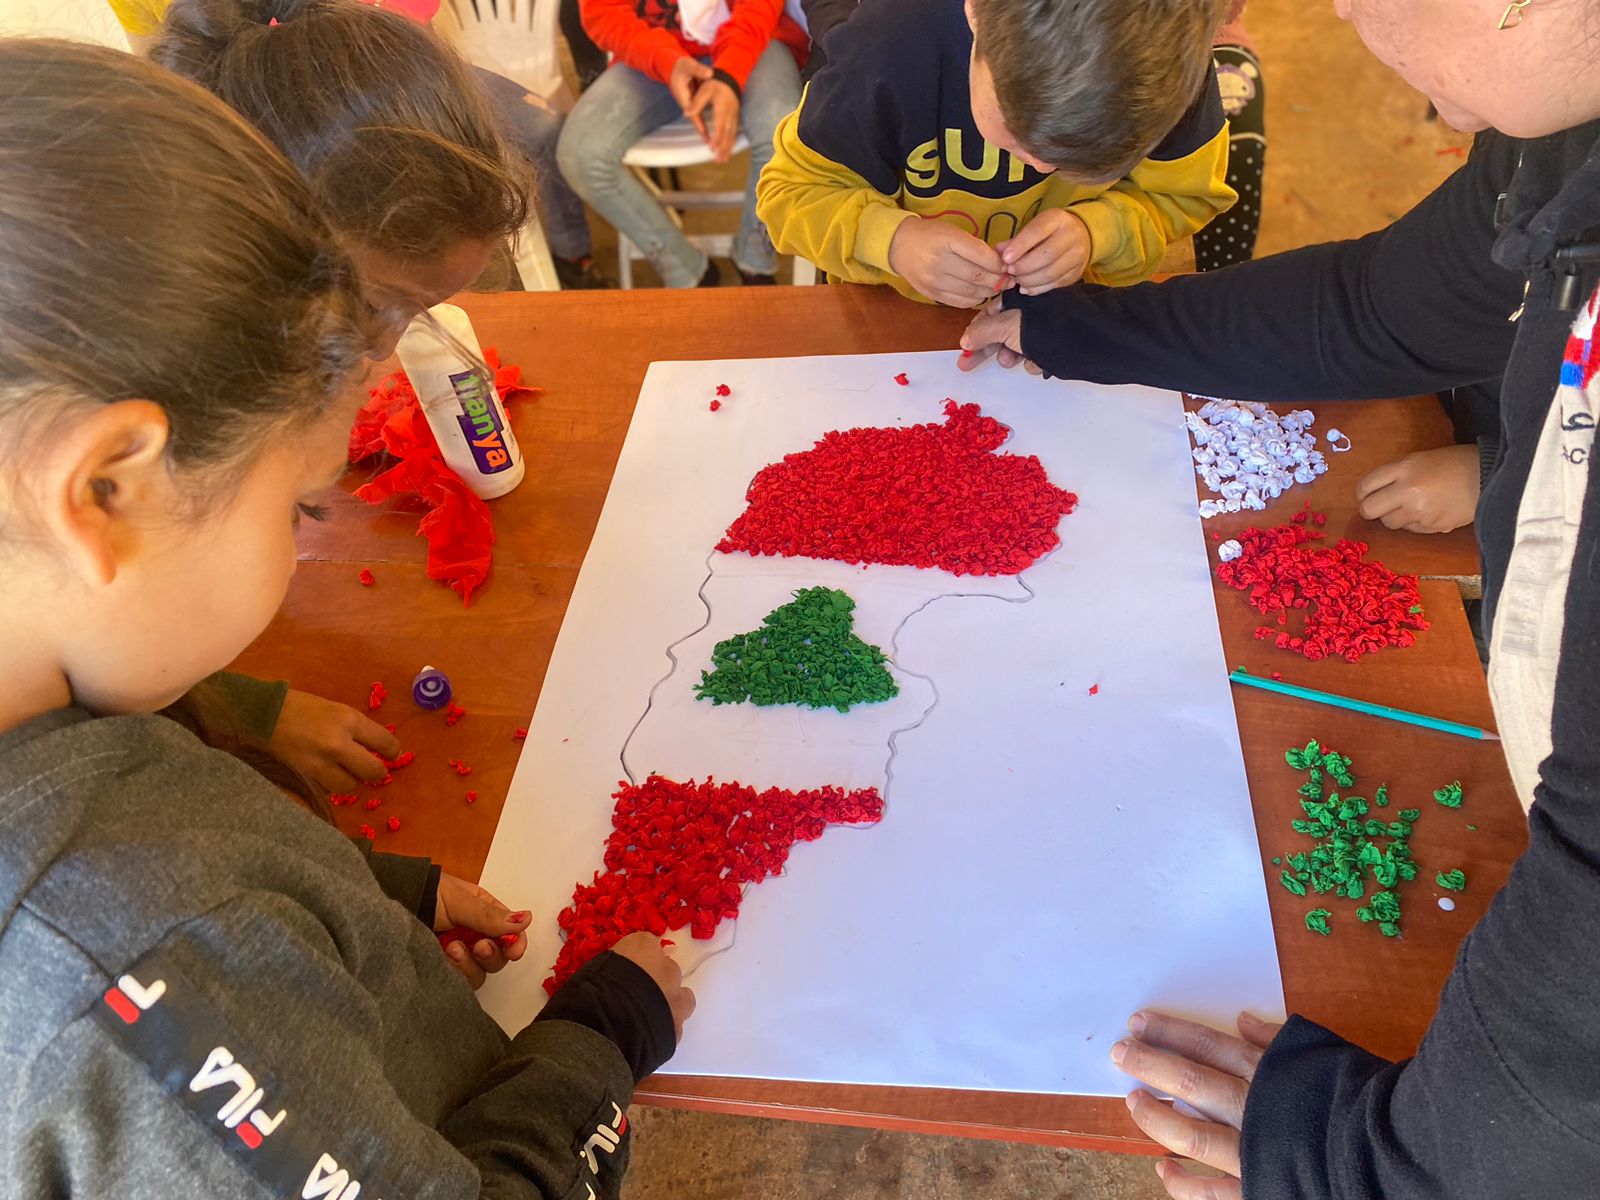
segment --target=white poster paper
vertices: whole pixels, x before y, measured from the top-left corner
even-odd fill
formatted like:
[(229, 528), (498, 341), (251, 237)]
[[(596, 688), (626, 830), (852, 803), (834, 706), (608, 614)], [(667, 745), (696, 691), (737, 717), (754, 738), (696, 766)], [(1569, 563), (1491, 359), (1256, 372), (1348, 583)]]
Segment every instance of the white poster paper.
[[(700, 1005), (668, 1070), (688, 1074), (1074, 1094), (1119, 1094), (1131, 1086), (1106, 1057), (1133, 1010), (1152, 1005), (1228, 1026), (1239, 1009), (1281, 1016), (1281, 983), (1178, 396), (1146, 389), (1067, 385), (989, 366), (966, 376), (947, 353), (652, 364), (556, 648), (482, 881), (496, 896), (535, 912), (527, 960), (491, 979), (480, 994), (486, 1009), (513, 1033), (536, 1013), (559, 945), (555, 916), (600, 866), (618, 780), (651, 774), (789, 788), (878, 786), (887, 800), (881, 824), (838, 828), (793, 849), (784, 875), (748, 889), (739, 917), (707, 944), (674, 937)], [(941, 422), (945, 397), (978, 404), (1013, 430), (1002, 452), (1038, 455), (1053, 482), (1081, 498), (1059, 527), (1062, 546), (1017, 577), (956, 577), (941, 571), (713, 552), (759, 469), (837, 429)], [(891, 702), (837, 711), (697, 702), (692, 694), (716, 642), (754, 628), (798, 588), (839, 586), (856, 600), (855, 633), (886, 651), (901, 692)], [(732, 390), (716, 413), (708, 405), (723, 382)]]

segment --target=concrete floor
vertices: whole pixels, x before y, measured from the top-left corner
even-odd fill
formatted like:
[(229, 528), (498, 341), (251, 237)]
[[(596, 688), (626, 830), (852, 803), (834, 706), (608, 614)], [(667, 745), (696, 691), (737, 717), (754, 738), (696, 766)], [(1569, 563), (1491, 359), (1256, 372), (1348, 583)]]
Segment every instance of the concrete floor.
[[(885, 1200), (890, 1197), (1041, 1200), (1152, 1200), (1166, 1195), (1146, 1158), (639, 1108), (628, 1194), (635, 1200), (799, 1200)], [(1335, 20), (1329, 0), (1251, 0), (1247, 14), (1267, 78), (1269, 148), (1259, 255), (1362, 234), (1390, 223), (1459, 166), (1467, 139), (1428, 119), (1426, 101), (1365, 52), (1351, 28)], [(697, 186), (739, 187), (743, 162), (685, 173), (685, 182)], [(597, 256), (615, 274), (614, 237), (596, 223)], [(736, 278), (724, 262), (724, 280)], [(651, 279), (647, 264), (637, 274)]]

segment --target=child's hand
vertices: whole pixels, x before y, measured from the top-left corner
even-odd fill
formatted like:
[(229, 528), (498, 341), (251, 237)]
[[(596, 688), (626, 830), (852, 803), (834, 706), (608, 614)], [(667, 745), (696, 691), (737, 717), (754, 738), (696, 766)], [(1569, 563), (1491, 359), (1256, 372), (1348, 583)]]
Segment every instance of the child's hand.
[(681, 109), (687, 114), (697, 85), (713, 78), (713, 72), (711, 67), (685, 54), (674, 63), (668, 81), (669, 91)]
[(1002, 259), (1006, 273), (1012, 277), (1025, 295), (1035, 295), (1078, 282), (1090, 260), (1092, 245), (1087, 225), (1078, 217), (1066, 209), (1044, 209), (1013, 237), (995, 246)]
[[(441, 874), (438, 886), (433, 928), (440, 933), (463, 927), (485, 936), (474, 940), (453, 940), (443, 947), (447, 959), (454, 968), (465, 977), (474, 990), (481, 986), (488, 973), (499, 972), (508, 961), (518, 961), (527, 949), (526, 929), (531, 917), (530, 911), (513, 912), (482, 888), (450, 874)], [(502, 945), (499, 938), (516, 935), (508, 945)]]
[(990, 298), (1000, 290), (1005, 272), (999, 254), (982, 241), (948, 223), (935, 219), (914, 217), (900, 222), (891, 242), (888, 256), (891, 270), (912, 284), (919, 292), (940, 303), (956, 307), (970, 308)]
[(376, 782), (384, 777), (386, 769), (375, 755), (391, 760), (400, 754), (400, 745), (394, 735), (353, 708), (303, 692), (289, 690), (268, 747), (278, 757), (328, 793), (346, 792), (364, 782)]
[(613, 951), (630, 960), (646, 972), (661, 990), (668, 1003), (673, 1017), (676, 1040), (681, 1041), (684, 1023), (692, 1013), (696, 1003), (694, 993), (682, 985), (682, 973), (680, 967), (665, 951), (658, 936), (644, 930), (624, 937), (611, 947)]
[[(736, 92), (724, 82), (712, 78), (698, 86), (685, 112), (710, 148), (715, 162), (724, 163), (729, 160), (738, 132), (740, 100)], [(708, 125), (705, 113), (709, 106), (710, 120)]]
[(1022, 363), (1028, 371), (1036, 375), (1043, 373), (1034, 363), (1024, 358), (1021, 346), (1021, 313), (1016, 310), (1003, 310), (1000, 299), (996, 297), (974, 318), (961, 338), (960, 344), (964, 353), (958, 361), (959, 370), (970, 371), (993, 356), (1002, 367), (1010, 368)]
[(1128, 1024), (1135, 1037), (1118, 1042), (1112, 1049), (1113, 1061), (1125, 1072), (1204, 1113), (1203, 1120), (1185, 1116), (1140, 1088), (1127, 1097), (1133, 1120), (1148, 1135), (1172, 1152), (1226, 1172), (1226, 1179), (1201, 1178), (1174, 1161), (1158, 1162), (1156, 1169), (1169, 1195), (1176, 1200), (1236, 1200), (1242, 1196), (1239, 1136), (1249, 1087), (1264, 1051), (1282, 1027), (1241, 1012), (1238, 1021), (1241, 1039), (1190, 1021), (1154, 1012), (1137, 1013)]
[(1417, 533), (1443, 533), (1472, 523), (1481, 487), (1480, 456), (1477, 444), (1471, 443), (1416, 452), (1374, 470), (1357, 482), (1356, 493), (1362, 517), (1381, 521), (1386, 527)]

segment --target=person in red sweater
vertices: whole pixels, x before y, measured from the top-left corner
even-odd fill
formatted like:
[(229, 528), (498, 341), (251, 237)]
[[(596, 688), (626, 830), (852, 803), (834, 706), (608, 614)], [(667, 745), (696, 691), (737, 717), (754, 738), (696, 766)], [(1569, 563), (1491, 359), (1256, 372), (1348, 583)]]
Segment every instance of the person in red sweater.
[(800, 101), (799, 69), (807, 54), (808, 36), (784, 11), (784, 0), (580, 0), (584, 28), (600, 47), (614, 56), (613, 64), (583, 95), (564, 125), (556, 156), (561, 172), (579, 195), (647, 254), (668, 287), (708, 286), (718, 282), (714, 266), (686, 237), (637, 178), (621, 164), (622, 157), (639, 138), (682, 115), (694, 123), (718, 162), (727, 162), (739, 132), (749, 140), (751, 152), (745, 203), (733, 251), (734, 262), (745, 284), (772, 284), (777, 254), (755, 210), (756, 181), (771, 155), (774, 128)]

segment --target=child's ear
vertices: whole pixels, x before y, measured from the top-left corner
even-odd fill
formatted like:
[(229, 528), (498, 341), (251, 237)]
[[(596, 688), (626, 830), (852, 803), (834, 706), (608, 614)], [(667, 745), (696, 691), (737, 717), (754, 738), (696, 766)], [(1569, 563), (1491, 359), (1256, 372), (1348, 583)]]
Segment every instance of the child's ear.
[(140, 536), (129, 520), (167, 504), (171, 485), (165, 459), (170, 430), (164, 409), (148, 400), (131, 400), (98, 407), (85, 414), (76, 414), (65, 432), (48, 447), (39, 500), (42, 518), (70, 567), (92, 587), (111, 584), (126, 559), (136, 550)]

